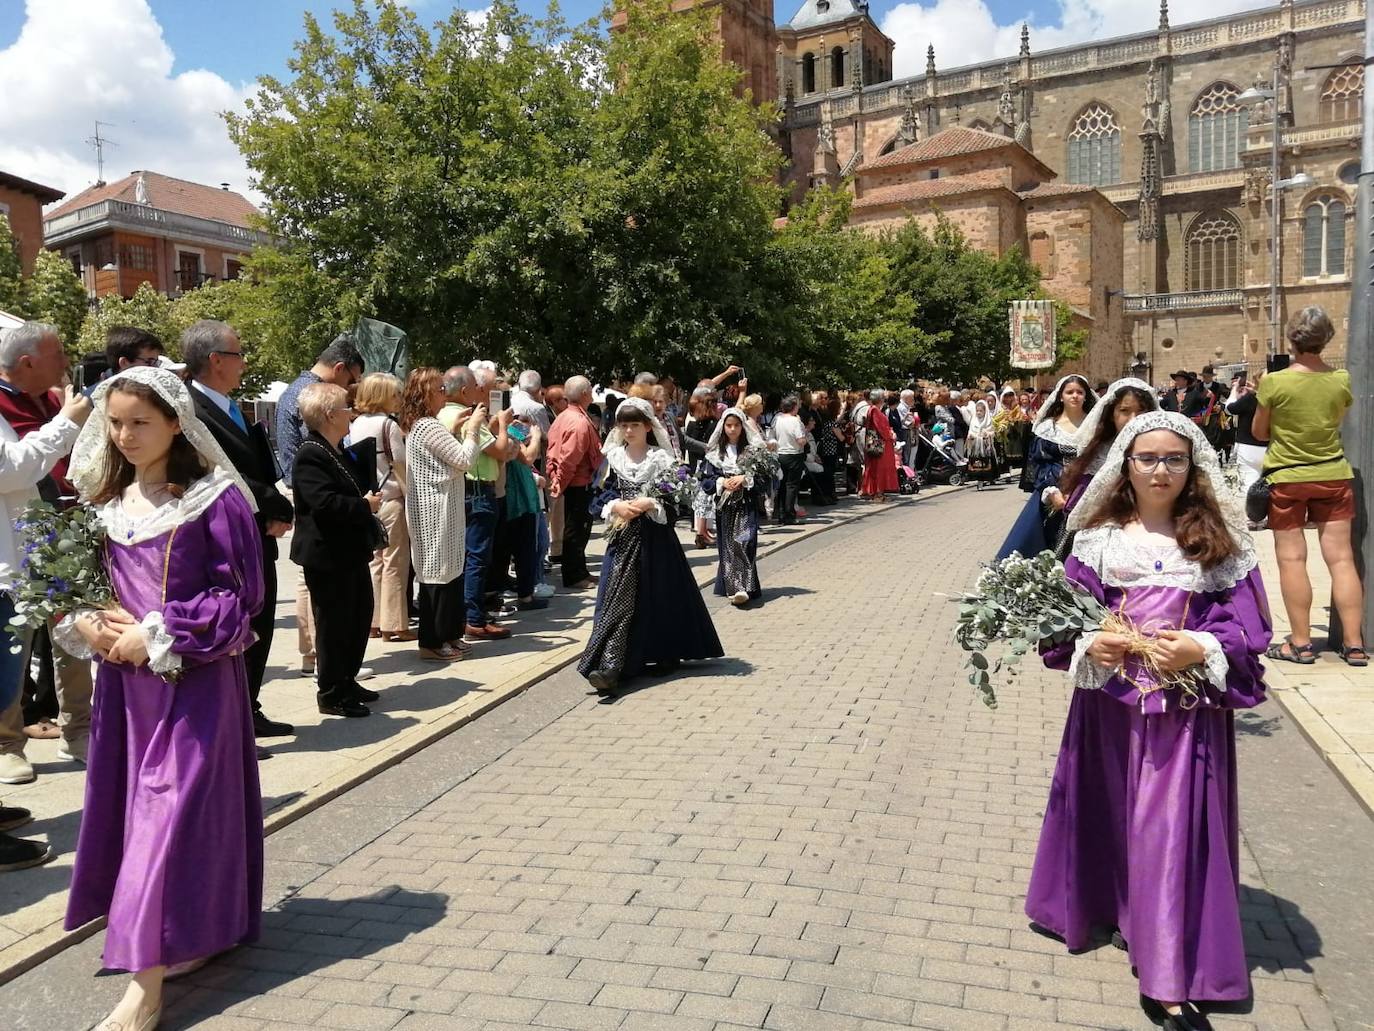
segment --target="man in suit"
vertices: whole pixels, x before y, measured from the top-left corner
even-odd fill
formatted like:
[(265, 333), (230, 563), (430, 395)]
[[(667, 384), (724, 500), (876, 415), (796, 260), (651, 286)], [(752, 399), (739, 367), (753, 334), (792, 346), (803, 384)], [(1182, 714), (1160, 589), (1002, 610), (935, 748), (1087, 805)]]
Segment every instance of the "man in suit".
[(245, 654), (247, 678), (252, 700), (255, 735), (259, 737), (284, 736), (295, 733), (291, 724), (270, 720), (261, 710), (259, 696), (272, 640), (276, 609), (278, 540), (291, 528), (294, 516), (292, 503), (276, 488), (278, 473), (270, 444), (261, 425), (250, 425), (230, 394), (239, 388), (245, 368), (244, 348), (235, 330), (225, 322), (204, 319), (191, 325), (181, 336), (182, 353), (190, 376), (191, 392), (197, 414), (218, 442), (255, 497), (262, 540), (264, 598), (262, 609), (250, 624), (258, 639)]

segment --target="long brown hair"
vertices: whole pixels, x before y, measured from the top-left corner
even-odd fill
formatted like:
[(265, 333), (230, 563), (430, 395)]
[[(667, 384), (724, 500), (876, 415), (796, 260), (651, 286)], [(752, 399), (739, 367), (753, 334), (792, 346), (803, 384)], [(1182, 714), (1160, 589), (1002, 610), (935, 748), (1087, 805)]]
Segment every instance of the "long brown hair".
[(429, 408), (429, 397), (436, 385), (442, 385), (443, 375), (441, 371), (432, 367), (421, 367), (411, 370), (403, 388), (398, 416), (398, 422), (403, 433), (409, 433), (417, 421), (431, 415)]
[[(167, 491), (176, 497), (181, 497), (192, 483), (208, 474), (210, 467), (183, 434), (178, 433), (173, 438), (167, 460)], [(105, 477), (89, 499), (89, 504), (98, 505), (122, 496), (125, 489), (135, 481), (136, 470), (110, 438), (106, 440)], [(112, 382), (108, 390), (107, 397), (116, 393), (130, 395), (147, 402), (171, 422), (179, 420), (176, 411), (149, 385), (130, 379), (121, 378)]]
[(1158, 404), (1153, 394), (1138, 387), (1126, 387), (1107, 402), (1101, 402), (1106, 405), (1091, 440), (1087, 446), (1065, 470), (1060, 479), (1059, 488), (1066, 497), (1071, 495), (1087, 473), (1093, 459), (1111, 446), (1118, 433), (1115, 423), (1115, 410), (1122, 398), (1129, 396), (1135, 399), (1142, 413), (1157, 410)]
[[(1187, 480), (1183, 490), (1175, 501), (1172, 514), (1175, 522), (1175, 536), (1179, 547), (1187, 557), (1197, 562), (1206, 570), (1238, 554), (1238, 548), (1229, 531), (1208, 478), (1200, 472), (1196, 462), (1190, 462)], [(1120, 481), (1097, 513), (1088, 519), (1086, 525), (1092, 527), (1110, 524), (1125, 526), (1137, 516), (1136, 498), (1129, 476), (1129, 459), (1125, 458), (1122, 464)], [(1192, 444), (1189, 438), (1179, 437), (1189, 444), (1191, 458)]]

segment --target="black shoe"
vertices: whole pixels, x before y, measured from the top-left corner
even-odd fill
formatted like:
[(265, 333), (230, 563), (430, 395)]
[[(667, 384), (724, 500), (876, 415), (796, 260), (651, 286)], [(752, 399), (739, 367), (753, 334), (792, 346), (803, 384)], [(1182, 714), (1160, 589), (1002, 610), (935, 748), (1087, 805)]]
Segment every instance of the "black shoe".
[(619, 682), (619, 676), (611, 671), (595, 670), (588, 675), (588, 680), (598, 695), (608, 695), (614, 692)]
[(355, 682), (352, 686), (355, 700), (364, 703), (376, 702), (380, 697), (380, 693), (364, 688)]
[(1122, 933), (1119, 929), (1114, 929), (1111, 936), (1111, 945), (1121, 951), (1129, 951), (1128, 944)]
[(30, 811), (20, 807), (0, 806), (0, 832), (9, 831), (30, 823), (33, 818)]
[(533, 598), (528, 601), (516, 601), (516, 607), (518, 611), (529, 611), (545, 609), (549, 607), (549, 603), (547, 599), (537, 598)]
[(1142, 1009), (1150, 1020), (1154, 1021), (1164, 1031), (1213, 1031), (1212, 1026), (1206, 1019), (1191, 1003), (1183, 1002), (1179, 1013), (1168, 1013), (1158, 1001), (1142, 995), (1140, 999)]
[(41, 865), (54, 858), (55, 854), (50, 846), (45, 843), (29, 841), (0, 833), (0, 872), (20, 870)]
[(371, 715), (371, 710), (365, 705), (360, 702), (350, 700), (335, 704), (318, 704), (318, 710), (321, 714), (354, 718), (365, 717)]
[(254, 711), (253, 716), (254, 733), (255, 737), (270, 737), (289, 736), (294, 734), (294, 727), (288, 723), (271, 720), (260, 711)]

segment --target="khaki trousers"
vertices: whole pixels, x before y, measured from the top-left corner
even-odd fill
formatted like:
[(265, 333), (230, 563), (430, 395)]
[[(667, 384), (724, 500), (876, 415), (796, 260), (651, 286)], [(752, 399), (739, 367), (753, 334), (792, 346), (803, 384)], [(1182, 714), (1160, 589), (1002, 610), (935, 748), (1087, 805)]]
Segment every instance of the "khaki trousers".
[(549, 498), (547, 511), (550, 539), (549, 553), (551, 557), (561, 557), (563, 548), (564, 516), (564, 498), (562, 496), (555, 498)]
[(407, 592), (410, 561), (410, 544), (404, 499), (400, 498), (383, 502), (377, 515), (388, 533), (388, 545), (374, 556), (370, 566), (374, 601), (371, 624), (385, 633), (405, 633), (409, 628), (409, 617)]
[[(56, 688), (59, 704), (58, 725), (65, 743), (80, 750), (85, 747), (90, 731), (93, 687), (92, 661), (74, 658), (55, 643), (52, 648)], [(0, 754), (23, 754), (27, 740), (23, 732), (22, 699), (18, 694), (13, 704), (0, 713)]]

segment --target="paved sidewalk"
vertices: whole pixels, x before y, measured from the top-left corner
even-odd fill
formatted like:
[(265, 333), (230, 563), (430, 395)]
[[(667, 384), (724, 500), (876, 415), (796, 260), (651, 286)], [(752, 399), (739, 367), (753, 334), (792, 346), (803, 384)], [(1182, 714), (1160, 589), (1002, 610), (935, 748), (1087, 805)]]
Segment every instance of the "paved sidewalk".
[[(1370, 814), (1374, 817), (1374, 665), (1360, 669), (1347, 666), (1334, 651), (1320, 651), (1316, 665), (1306, 666), (1274, 660), (1266, 660), (1271, 696), (1282, 704), (1310, 742)], [(1308, 571), (1314, 590), (1312, 617), (1316, 644), (1323, 645), (1328, 626), (1331, 582), (1320, 554), (1316, 531), (1308, 529)], [(1271, 533), (1255, 534), (1278, 642), (1290, 630), (1282, 599)]]
[[(1029, 668), (995, 713), (985, 709), (962, 680), (945, 593), (971, 582), (980, 558), (990, 555), (1020, 496), (958, 492), (929, 505), (902, 507), (807, 541), (764, 563), (765, 603), (744, 612), (710, 601), (730, 658), (654, 681), (610, 704), (599, 704), (569, 670), (268, 841), (272, 907), (261, 943), (233, 951), (170, 991), (165, 1026), (257, 1031), (315, 1028), (514, 1031), (518, 1028), (615, 1028), (624, 1031), (874, 1031), (907, 1027), (1003, 1031), (1147, 1027), (1124, 956), (1109, 946), (1077, 957), (1030, 931), (1020, 910), (1068, 698), (1062, 677)], [(1360, 993), (1369, 949), (1357, 936), (1374, 922), (1369, 868), (1344, 858), (1338, 843), (1365, 851), (1374, 837), (1345, 792), (1300, 749), (1276, 709), (1242, 717), (1243, 915), (1254, 977), (1254, 1005), (1211, 1017), (1217, 1031), (1368, 1027), (1339, 1013), (1370, 1013)], [(56, 1031), (87, 1026), (117, 998), (123, 979), (92, 979), (99, 943), (91, 940), (0, 989), (0, 1007), (17, 1031)], [(1299, 797), (1265, 792), (1271, 762), (1281, 764)], [(1323, 857), (1338, 860), (1339, 894), (1310, 873)], [(543, 726), (507, 733), (539, 703)], [(1292, 854), (1308, 856), (1306, 874), (1290, 875)]]
[[(595, 592), (559, 592), (548, 608), (508, 622), (515, 634), (508, 641), (477, 644), (473, 658), (451, 666), (437, 666), (417, 660), (414, 644), (370, 643), (366, 660), (378, 673), (366, 686), (383, 693), (370, 718), (355, 720), (322, 717), (315, 708), (314, 681), (300, 676), (293, 597), (300, 570), (283, 555), (278, 564), (279, 590), (276, 633), (262, 699), (267, 714), (296, 725), (295, 737), (263, 740), (273, 757), (260, 765), (267, 833), (271, 834), (313, 808), (447, 734), (469, 720), (516, 695), (580, 655), (589, 632)], [(56, 757), (59, 741), (31, 741), (26, 751), (39, 776), (32, 784), (0, 788), (5, 802), (30, 808), (38, 818), (19, 833), (52, 843), (59, 857), (45, 867), (0, 877), (0, 982), (92, 930), (68, 933), (61, 929), (85, 784), (84, 769)], [(765, 529), (761, 542), (762, 554), (870, 512), (855, 500), (836, 507), (813, 510), (811, 519), (798, 527)], [(713, 549), (686, 551), (701, 583), (714, 575), (717, 552)], [(598, 557), (604, 548), (598, 532), (589, 551)], [(679, 536), (690, 546), (691, 536), (679, 522)], [(922, 495), (922, 502), (942, 492), (937, 489)]]

